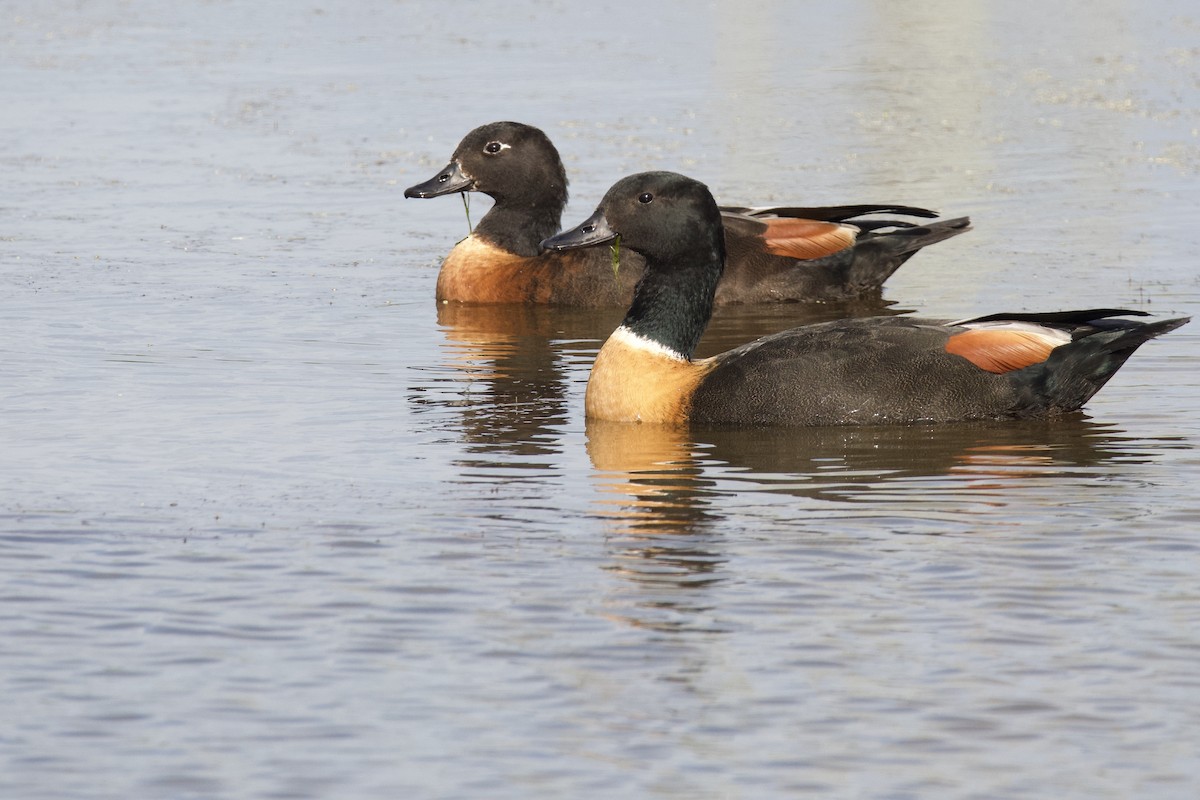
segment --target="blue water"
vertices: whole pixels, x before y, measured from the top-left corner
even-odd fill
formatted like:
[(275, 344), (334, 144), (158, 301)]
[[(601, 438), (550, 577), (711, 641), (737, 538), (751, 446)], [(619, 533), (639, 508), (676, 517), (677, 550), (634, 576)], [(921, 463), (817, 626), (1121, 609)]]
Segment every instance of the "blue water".
[[(0, 734), (0, 798), (686, 797), (691, 798), (1191, 798), (1200, 779), (1199, 647), (1200, 328), (1190, 325), (1144, 347), (1082, 413), (1059, 421), (892, 429), (682, 434), (583, 423), (582, 396), (591, 359), (621, 312), (436, 307), (432, 289), (441, 257), (468, 228), (459, 200), (404, 201), (403, 188), (432, 176), (471, 127), (500, 118), (542, 126), (562, 150), (573, 190), (566, 223), (580, 222), (614, 179), (638, 169), (677, 169), (706, 181), (724, 203), (902, 202), (974, 217), (975, 231), (922, 252), (887, 283), (890, 311), (944, 316), (1116, 304), (1170, 317), (1199, 310), (1200, 19), (1185, 2), (1019, 4), (648, 4), (206, 3), (180, 6), (105, 1), (0, 9), (0, 641), (0, 688), (8, 707)], [(709, 354), (774, 330), (854, 309), (733, 309), (716, 319), (701, 348)]]

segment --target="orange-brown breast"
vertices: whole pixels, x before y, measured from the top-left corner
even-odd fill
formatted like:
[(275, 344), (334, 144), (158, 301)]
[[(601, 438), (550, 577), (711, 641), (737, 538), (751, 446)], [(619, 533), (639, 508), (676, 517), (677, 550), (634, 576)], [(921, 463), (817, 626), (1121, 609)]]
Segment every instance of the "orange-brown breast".
[(437, 279), (436, 296), (439, 301), (493, 303), (546, 302), (538, 297), (540, 269), (536, 257), (528, 258), (510, 253), (475, 236), (470, 236), (457, 244), (447, 256), (443, 263)]
[(771, 218), (763, 220), (767, 227), (763, 235), (767, 250), (776, 255), (797, 259), (809, 260), (831, 255), (854, 245), (856, 240), (856, 229), (850, 226), (802, 219), (782, 218)]
[(1045, 361), (1055, 347), (1062, 342), (1029, 330), (973, 329), (951, 336), (947, 341), (945, 347), (946, 352), (966, 358), (982, 370), (998, 374), (1014, 371)]
[(692, 395), (700, 381), (715, 364), (712, 360), (690, 361), (679, 359), (640, 345), (623, 329), (618, 329), (604, 344), (596, 358), (586, 390), (585, 409), (588, 418), (624, 422), (639, 422), (680, 425), (687, 422)]

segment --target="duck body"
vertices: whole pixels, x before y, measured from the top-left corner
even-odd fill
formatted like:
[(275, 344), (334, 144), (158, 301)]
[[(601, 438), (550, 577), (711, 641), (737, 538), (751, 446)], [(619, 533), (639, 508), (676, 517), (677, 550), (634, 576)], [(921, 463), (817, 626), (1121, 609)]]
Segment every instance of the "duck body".
[[(720, 355), (690, 396), (688, 421), (699, 424), (784, 425), (896, 424), (1048, 416), (1078, 410), (1102, 387), (1139, 345), (1184, 323), (1178, 319), (1156, 324), (1112, 319), (1109, 315), (1135, 312), (1102, 309), (1076, 312), (1059, 324), (1031, 323), (1026, 315), (1006, 314), (999, 325), (894, 317), (845, 320), (789, 330)], [(995, 363), (1010, 351), (1018, 360), (1006, 367)]]
[[(628, 306), (645, 265), (641, 255), (620, 249), (620, 268), (614, 271), (612, 250), (604, 245), (564, 253), (546, 252), (539, 242), (558, 231), (567, 199), (567, 177), (557, 150), (541, 130), (515, 122), (499, 122), (479, 127), (464, 137), (447, 166), (431, 179), (406, 190), (406, 197), (429, 198), (457, 192), (476, 191), (488, 194), (496, 202), (469, 237), (456, 245), (442, 263), (435, 296), (442, 302), (534, 303), (576, 306)], [(714, 299), (717, 305), (771, 302), (829, 302), (878, 294), (887, 278), (921, 248), (970, 230), (967, 217), (918, 224), (906, 219), (881, 219), (872, 215), (891, 214), (930, 220), (937, 214), (924, 208), (892, 205), (854, 205), (804, 208), (724, 208), (721, 214), (730, 258)]]
[(1045, 416), (1077, 410), (1089, 400), (1141, 344), (1188, 322), (1185, 318), (1146, 322), (1119, 318), (1146, 314), (1134, 311), (1100, 309), (1034, 314), (996, 314), (957, 322), (903, 317), (876, 317), (833, 321), (786, 330), (703, 360), (691, 357), (711, 315), (725, 251), (718, 210), (703, 184), (673, 173), (643, 173), (618, 181), (585, 224), (545, 241), (548, 248), (586, 246), (620, 234), (625, 245), (644, 254), (648, 264), (623, 323), (601, 348), (589, 379), (585, 404), (589, 418), (674, 425), (729, 426), (895, 424)]

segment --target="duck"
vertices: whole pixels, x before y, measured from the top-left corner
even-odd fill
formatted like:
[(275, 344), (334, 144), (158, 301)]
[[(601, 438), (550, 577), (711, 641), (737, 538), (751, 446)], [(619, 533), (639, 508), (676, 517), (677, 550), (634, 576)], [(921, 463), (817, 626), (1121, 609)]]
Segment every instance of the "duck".
[[(447, 165), (429, 180), (405, 189), (405, 198), (432, 198), (454, 193), (481, 192), (495, 201), (467, 238), (457, 243), (442, 262), (434, 292), (439, 302), (544, 304), (591, 307), (627, 307), (645, 265), (637, 254), (613, 254), (607, 247), (548, 253), (539, 243), (559, 231), (568, 196), (566, 173), (558, 151), (543, 131), (525, 123), (502, 121), (483, 125), (466, 134)], [(939, 216), (931, 210), (904, 205), (849, 205), (824, 207), (725, 207), (721, 215), (727, 242), (728, 263), (716, 294), (716, 305), (780, 302), (832, 302), (880, 295), (883, 282), (921, 248), (966, 232), (971, 227), (968, 216), (919, 224), (906, 219), (872, 218), (868, 215), (895, 214), (925, 220)]]
[(1080, 409), (1143, 343), (1183, 325), (1190, 318), (1138, 321), (1146, 313), (1115, 308), (1031, 313), (997, 313), (955, 321), (899, 316), (843, 319), (791, 328), (699, 360), (693, 354), (711, 316), (727, 254), (721, 212), (705, 184), (674, 172), (645, 172), (621, 179), (607, 192), (594, 213), (580, 225), (542, 241), (542, 247), (559, 252), (619, 240), (622, 247), (641, 253), (647, 265), (622, 322), (600, 347), (589, 376), (584, 403), (588, 419), (673, 425), (755, 427), (930, 423), (1059, 415)]

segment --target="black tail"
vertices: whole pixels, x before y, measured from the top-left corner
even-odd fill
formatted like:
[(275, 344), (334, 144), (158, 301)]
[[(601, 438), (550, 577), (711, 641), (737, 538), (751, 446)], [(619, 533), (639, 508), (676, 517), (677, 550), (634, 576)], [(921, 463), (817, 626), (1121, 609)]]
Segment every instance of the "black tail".
[(967, 216), (915, 226), (899, 227), (892, 230), (864, 233), (858, 240), (853, 268), (852, 283), (856, 285), (880, 285), (911, 257), (924, 247), (940, 242), (971, 230), (970, 220)]
[(1114, 320), (1109, 318), (1131, 316), (1150, 316), (1149, 312), (1137, 310), (1110, 308), (1074, 310), (1051, 312), (1002, 312), (960, 320), (950, 324), (957, 325), (995, 321), (1009, 322), (1014, 321), (1031, 322), (1058, 328), (1072, 333), (1074, 338), (1089, 334), (1094, 328), (1101, 327), (1108, 328), (1115, 327), (1124, 329), (1134, 324), (1127, 320)]
[(1080, 408), (1105, 385), (1135, 351), (1145, 342), (1178, 328), (1191, 320), (1187, 317), (1150, 322), (1112, 319), (1112, 313), (1142, 313), (1099, 310), (1080, 314), (1102, 314), (1101, 318), (1091, 317), (1072, 331), (1075, 340), (1054, 349), (1048, 359), (1040, 365), (1011, 373), (1023, 390), (1028, 390), (1027, 399), (1035, 406), (1042, 406), (1044, 411), (1068, 411)]

